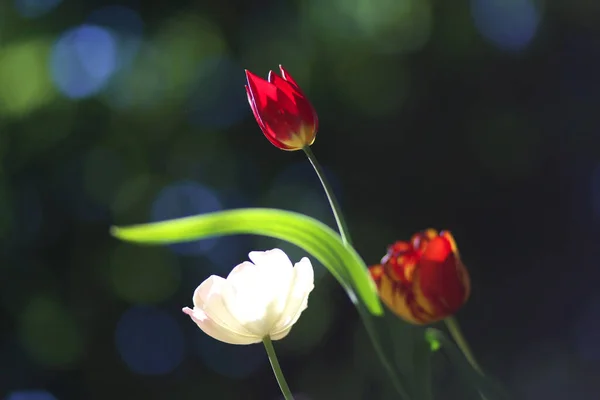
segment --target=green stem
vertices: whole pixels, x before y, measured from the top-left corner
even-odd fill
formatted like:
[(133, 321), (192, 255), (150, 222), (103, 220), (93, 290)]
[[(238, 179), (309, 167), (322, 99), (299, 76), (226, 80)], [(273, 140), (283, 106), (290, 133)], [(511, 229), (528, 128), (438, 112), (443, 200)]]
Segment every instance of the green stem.
[(285, 400), (294, 400), (294, 398), (285, 379), (277, 358), (272, 342), (269, 335), (262, 339), (271, 365), (275, 376)]
[[(451, 316), (445, 319), (444, 321), (451, 335), (466, 358), (471, 365), (479, 374), (484, 375), (483, 371), (477, 362), (469, 345), (461, 330), (459, 325), (455, 318)], [(480, 391), (479, 393), (482, 399), (483, 400), (488, 400), (484, 394)]]
[[(339, 204), (328, 181), (325, 176), (324, 172), (309, 146), (305, 146), (303, 149), (314, 169), (321, 183), (327, 197), (338, 227), (339, 232), (343, 242), (348, 246), (351, 246), (351, 239)], [(396, 390), (402, 398), (410, 399), (409, 395), (397, 378), (396, 374), (392, 365), (387, 358), (379, 341), (373, 324), (369, 314), (365, 309), (363, 305), (359, 303), (357, 309), (367, 333), (371, 341), (376, 353), (389, 376)]]
[(390, 378), (395, 389), (402, 398), (406, 399), (410, 399), (409, 395), (397, 378), (396, 374), (392, 365), (387, 358), (379, 341), (373, 325), (370, 316), (362, 304), (358, 304), (357, 309), (365, 327), (365, 329), (369, 337), (377, 355), (379, 357), (380, 361)]
[(321, 167), (309, 146), (305, 146), (303, 149), (315, 171), (321, 183), (333, 213), (343, 242), (351, 246), (352, 245), (350, 236), (338, 202), (328, 181)]
[(469, 345), (462, 332), (458, 323), (454, 317), (447, 317), (444, 321), (451, 335), (464, 355), (465, 357), (476, 371), (483, 375), (483, 371), (477, 362)]

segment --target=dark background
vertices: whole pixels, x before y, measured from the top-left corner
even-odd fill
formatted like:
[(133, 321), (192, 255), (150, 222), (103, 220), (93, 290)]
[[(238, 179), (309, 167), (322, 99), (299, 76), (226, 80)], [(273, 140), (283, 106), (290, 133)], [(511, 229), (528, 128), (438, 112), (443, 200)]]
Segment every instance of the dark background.
[[(339, 0), (176, 2), (37, 0), (0, 1), (0, 397), (5, 400), (140, 399), (277, 399), (280, 394), (261, 346), (227, 346), (204, 335), (179, 309), (190, 304), (194, 287), (211, 274), (225, 275), (252, 250), (281, 247), (297, 262), (304, 252), (272, 239), (238, 236), (167, 247), (144, 247), (119, 242), (108, 235), (109, 225), (139, 223), (237, 207), (277, 207), (306, 213), (335, 226), (320, 186), (302, 152), (280, 152), (263, 137), (250, 112), (243, 87), (245, 67), (262, 76), (282, 62), (312, 100), (320, 116), (320, 131), (312, 148), (334, 182), (358, 251), (368, 263), (378, 263), (388, 244), (427, 227), (452, 230), (473, 280), (472, 297), (457, 316), (483, 368), (506, 384), (516, 398), (528, 400), (588, 400), (600, 398), (600, 320), (598, 221), (600, 214), (600, 3), (592, 0), (551, 1), (517, 0)], [(326, 270), (317, 265), (317, 281), (308, 308), (290, 335), (275, 345), (290, 385), (300, 399), (387, 399), (376, 369), (370, 368), (370, 344), (364, 337), (354, 308)], [(436, 390), (440, 399), (466, 399), (448, 364), (436, 363)]]

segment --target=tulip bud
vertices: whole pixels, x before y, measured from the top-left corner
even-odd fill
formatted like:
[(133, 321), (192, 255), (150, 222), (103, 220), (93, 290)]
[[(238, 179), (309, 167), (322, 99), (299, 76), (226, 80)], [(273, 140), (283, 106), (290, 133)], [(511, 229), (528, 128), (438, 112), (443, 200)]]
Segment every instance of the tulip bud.
[(257, 122), (267, 139), (278, 148), (291, 151), (300, 150), (306, 146), (310, 146), (314, 142), (318, 126), (318, 120), (316, 112), (311, 104), (293, 79), (282, 66), (279, 66), (281, 73), (281, 77), (270, 71), (267, 81), (246, 70), (247, 83), (246, 88), (249, 103)]
[(438, 321), (455, 314), (470, 296), (470, 280), (467, 270), (461, 261), (456, 244), (451, 234), (445, 230), (439, 233), (431, 228), (413, 236), (409, 242), (399, 241), (388, 247), (388, 251), (379, 264), (369, 268), (372, 276), (377, 285), (380, 297), (385, 304), (397, 315), (408, 322), (421, 325)]

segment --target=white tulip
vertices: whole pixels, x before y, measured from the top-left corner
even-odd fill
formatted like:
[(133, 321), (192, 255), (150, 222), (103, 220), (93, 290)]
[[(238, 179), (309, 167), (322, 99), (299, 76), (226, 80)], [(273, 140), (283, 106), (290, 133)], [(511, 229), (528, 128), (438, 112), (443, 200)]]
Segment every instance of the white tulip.
[(182, 311), (189, 315), (202, 331), (220, 341), (232, 344), (250, 344), (262, 342), (265, 337), (275, 340), (284, 338), (306, 308), (309, 294), (314, 287), (314, 272), (310, 260), (305, 257), (293, 266), (287, 255), (280, 248), (267, 251), (255, 251), (249, 253), (250, 262), (246, 261), (234, 268), (226, 279), (214, 275), (205, 280), (195, 291), (193, 298), (194, 309), (186, 307)]

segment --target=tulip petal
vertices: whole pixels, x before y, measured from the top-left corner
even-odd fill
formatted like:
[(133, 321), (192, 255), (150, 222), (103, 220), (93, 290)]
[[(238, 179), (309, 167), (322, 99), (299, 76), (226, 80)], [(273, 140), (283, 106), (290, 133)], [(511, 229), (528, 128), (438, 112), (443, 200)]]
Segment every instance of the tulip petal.
[(470, 283), (465, 269), (457, 254), (453, 251), (456, 247), (452, 237), (448, 232), (445, 236), (440, 236), (432, 240), (428, 245), (423, 255), (421, 270), (421, 289), (424, 295), (430, 299), (434, 299), (437, 306), (443, 312), (449, 314), (455, 313), (465, 302), (469, 294)]
[(378, 282), (378, 288), (381, 300), (397, 315), (409, 322), (416, 324), (422, 324), (423, 322), (414, 312), (407, 300), (408, 296), (407, 289), (402, 285), (398, 284), (398, 282), (392, 279), (390, 275), (386, 273), (382, 273)]
[(257, 107), (252, 94), (247, 84), (245, 87), (249, 104), (255, 118), (259, 126), (263, 132), (264, 133), (266, 133), (264, 124), (260, 115), (258, 112)]
[[(272, 83), (277, 89), (276, 103), (270, 101), (265, 107), (265, 112), (266, 116), (274, 126), (279, 126), (283, 124), (287, 124), (287, 131), (296, 133), (302, 124), (308, 125), (312, 125), (312, 112), (312, 108), (306, 99), (300, 94), (288, 83), (279, 76), (274, 74)], [(308, 120), (304, 119), (304, 112), (307, 107), (310, 108), (311, 112), (308, 116)], [(276, 132), (283, 132), (283, 128), (279, 128)]]
[(281, 249), (275, 249), (262, 252), (257, 251), (249, 253), (249, 257), (257, 267), (260, 272), (260, 282), (263, 284), (259, 291), (264, 294), (268, 303), (266, 306), (267, 313), (264, 317), (265, 322), (269, 325), (269, 331), (271, 331), (284, 312), (292, 287), (294, 279), (295, 270), (288, 256)]
[[(251, 106), (255, 115), (261, 129), (270, 142), (278, 148), (286, 150), (297, 150), (300, 146), (287, 143), (292, 135), (298, 133), (302, 125), (302, 121), (300, 117), (291, 92), (287, 93), (278, 89), (273, 83), (267, 81), (251, 72), (246, 70), (246, 74), (248, 86), (247, 92), (251, 101)], [(300, 147), (305, 144), (301, 143)]]
[(293, 266), (291, 261), (287, 255), (280, 249), (274, 249), (266, 251), (253, 251), (248, 254), (250, 259), (259, 269), (260, 267), (262, 273), (276, 273), (283, 269), (292, 270)]
[(282, 65), (279, 65), (280, 72), (283, 79), (295, 87), (295, 88), (299, 93), (303, 95), (303, 93), (300, 88), (299, 86), (289, 73), (284, 68)]
[(293, 324), (288, 326), (284, 329), (279, 331), (275, 331), (270, 334), (271, 341), (272, 340), (278, 340), (282, 339), (288, 335), (291, 331)]
[(455, 313), (467, 300), (470, 290), (470, 280), (466, 269), (460, 260), (456, 244), (451, 234), (447, 231), (440, 233), (433, 229), (427, 229), (412, 236), (409, 242), (399, 241), (390, 246), (387, 254), (382, 260), (382, 265), (371, 267), (370, 271), (377, 284), (381, 300), (398, 315), (409, 322), (419, 324), (431, 323), (445, 318)]
[(231, 314), (245, 329), (255, 335), (262, 337), (268, 333), (270, 326), (266, 326), (264, 322), (265, 311), (269, 302), (269, 293), (263, 290), (264, 283), (258, 267), (250, 262), (246, 261), (235, 267), (230, 273), (227, 278), (230, 289), (227, 295), (224, 295), (224, 303)]
[[(313, 131), (316, 133), (318, 130), (318, 116), (313, 106), (308, 101), (304, 93), (300, 88), (300, 87), (285, 68), (281, 65), (279, 65), (280, 70), (282, 78), (293, 86), (300, 96), (307, 104), (311, 111), (313, 124)], [(307, 110), (303, 110), (303, 115), (309, 111)]]
[(269, 99), (273, 101), (277, 101), (277, 90), (276, 86), (260, 77), (247, 70), (246, 69), (247, 84), (253, 100), (257, 107), (258, 112), (263, 118), (262, 112), (268, 103)]
[(235, 293), (245, 290), (249, 287), (255, 287), (260, 285), (259, 281), (260, 275), (257, 266), (249, 261), (246, 261), (233, 268), (227, 277), (227, 281)]
[(294, 106), (294, 108), (286, 108), (289, 110), (295, 110), (295, 114), (298, 114), (304, 125), (309, 126), (315, 133), (318, 128), (318, 118), (315, 110), (302, 91), (299, 90), (297, 86), (292, 84), (288, 81), (274, 74), (273, 75), (271, 82), (290, 99)]
[(254, 336), (242, 336), (224, 328), (216, 323), (203, 311), (197, 308), (192, 309), (185, 307), (182, 311), (191, 317), (191, 318), (203, 332), (215, 339), (225, 343), (231, 344), (244, 345), (258, 343), (262, 341), (262, 338)]
[(286, 305), (279, 319), (273, 329), (272, 338), (279, 335), (284, 331), (291, 329), (291, 326), (296, 323), (302, 313), (307, 307), (309, 294), (314, 288), (314, 270), (309, 259), (305, 257), (295, 264), (293, 278), (289, 292), (286, 301)]
[(263, 337), (270, 333), (274, 324), (279, 318), (284, 308), (292, 277), (293, 269), (288, 257), (280, 250), (263, 252), (251, 252), (250, 257), (256, 264), (245, 262), (237, 266), (229, 275), (227, 280), (231, 288), (231, 294), (224, 296), (225, 304), (235, 319), (241, 323), (245, 329), (255, 335)]
[(288, 97), (296, 103), (296, 99), (305, 97), (297, 88), (297, 87), (292, 84), (279, 76), (270, 71), (268, 81), (274, 85), (280, 90), (284, 92)]
[(431, 302), (439, 312), (448, 315), (455, 314), (465, 302), (468, 296), (468, 284), (465, 279), (467, 275), (463, 271), (464, 266), (451, 254), (444, 262), (438, 262), (424, 259), (421, 261), (420, 282), (420, 288), (423, 296)]
[(231, 285), (224, 279), (218, 276), (213, 275), (207, 279), (195, 290), (193, 298), (194, 308), (202, 310), (212, 322), (225, 330), (229, 330), (237, 335), (246, 337), (253, 336), (252, 332), (245, 328), (245, 326), (232, 314), (227, 306), (227, 300), (231, 295)]

